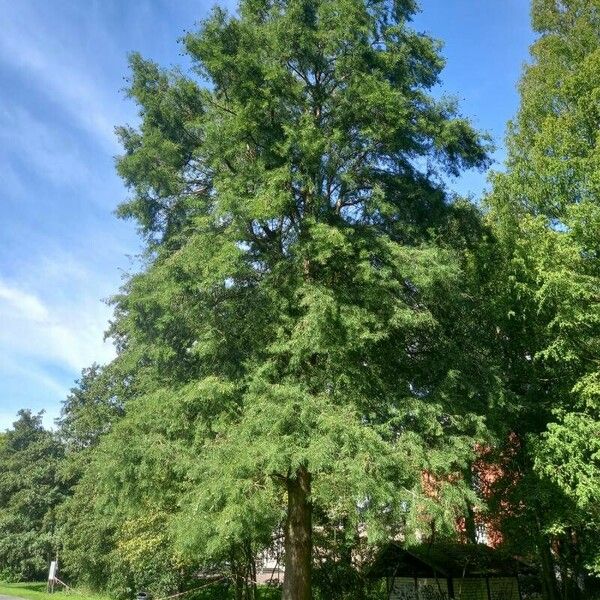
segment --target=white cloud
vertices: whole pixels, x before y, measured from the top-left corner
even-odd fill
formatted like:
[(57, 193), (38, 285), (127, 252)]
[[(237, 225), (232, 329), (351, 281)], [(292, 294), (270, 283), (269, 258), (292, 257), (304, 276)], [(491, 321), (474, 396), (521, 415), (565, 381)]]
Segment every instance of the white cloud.
[(20, 408), (29, 409), (35, 413), (43, 412), (42, 420), (45, 428), (54, 428), (56, 420), (60, 413), (60, 404), (67, 396), (72, 386), (72, 382), (45, 372), (46, 364), (38, 364), (35, 358), (22, 356), (17, 353), (11, 356), (1, 353), (0, 358), (0, 377), (2, 381), (2, 386), (0, 400), (0, 432), (10, 427), (17, 418), (17, 413)]
[(15, 288), (9, 286), (0, 281), (0, 307), (3, 301), (7, 306), (11, 307), (16, 311), (25, 315), (34, 322), (39, 321), (45, 321), (48, 317), (48, 312), (46, 308), (36, 297)]
[(13, 378), (30, 383), (35, 387), (42, 389), (45, 393), (60, 399), (64, 399), (72, 386), (65, 385), (36, 365), (35, 361), (26, 362), (21, 360), (14, 360), (7, 356), (2, 356), (0, 359), (0, 368), (3, 378)]
[(60, 410), (60, 406), (82, 369), (96, 362), (102, 364), (109, 362), (116, 354), (111, 342), (103, 340), (112, 309), (100, 300), (117, 290), (114, 278), (107, 277), (84, 257), (78, 257), (56, 249), (53, 253), (21, 263), (12, 278), (0, 273), (0, 431), (12, 424), (19, 408), (29, 408), (35, 412), (45, 410), (43, 421), (46, 427), (52, 427)]
[[(72, 281), (67, 295), (61, 287), (65, 273), (64, 269), (58, 277), (44, 280), (42, 288), (53, 291), (45, 298), (33, 291), (24, 288), (22, 283), (17, 284), (0, 279), (0, 322), (4, 324), (0, 330), (0, 355), (10, 358), (10, 362), (31, 365), (27, 370), (40, 380), (45, 371), (39, 364), (53, 365), (76, 373), (93, 362), (107, 362), (113, 358), (114, 350), (111, 344), (103, 340), (103, 334), (110, 316), (110, 308), (105, 305), (85, 286), (87, 274)], [(58, 392), (51, 377), (46, 376), (46, 386)]]

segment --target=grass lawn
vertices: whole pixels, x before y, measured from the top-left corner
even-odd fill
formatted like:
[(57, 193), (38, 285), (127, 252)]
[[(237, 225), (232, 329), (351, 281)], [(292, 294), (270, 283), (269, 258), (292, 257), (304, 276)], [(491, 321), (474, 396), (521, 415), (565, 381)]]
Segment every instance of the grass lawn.
[[(114, 600), (108, 596), (96, 594), (82, 590), (57, 591), (53, 594), (46, 593), (46, 582), (34, 583), (18, 583), (12, 584), (0, 582), (0, 596), (4, 595), (19, 598), (26, 600)], [(233, 598), (233, 591), (230, 589), (226, 591), (222, 586), (215, 586), (183, 597), (181, 600), (228, 600)], [(271, 600), (275, 598), (280, 598), (281, 591), (268, 588), (263, 588), (258, 590), (258, 600)]]
[(62, 591), (57, 591), (53, 594), (46, 593), (46, 583), (6, 583), (0, 582), (0, 595), (4, 595), (22, 598), (27, 600), (109, 600), (108, 597), (82, 591), (78, 590)]

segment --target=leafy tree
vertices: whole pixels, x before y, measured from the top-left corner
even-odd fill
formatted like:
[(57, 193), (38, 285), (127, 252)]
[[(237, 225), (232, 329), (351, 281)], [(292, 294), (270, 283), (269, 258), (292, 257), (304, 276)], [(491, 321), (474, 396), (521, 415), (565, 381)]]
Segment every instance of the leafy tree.
[(58, 474), (59, 465), (63, 455), (63, 449), (53, 433), (43, 428), (41, 413), (36, 415), (22, 409), (13, 425), (0, 439), (0, 577), (13, 580), (36, 580), (44, 576), (50, 560), (54, 557), (57, 550), (55, 509), (65, 495)]
[(114, 364), (107, 369), (93, 363), (91, 367), (83, 369), (81, 377), (76, 383), (63, 403), (60, 417), (57, 421), (60, 435), (66, 446), (68, 452), (75, 453), (96, 446), (101, 436), (108, 432), (113, 424), (123, 415), (123, 394), (119, 394), (118, 381), (114, 374)]
[(100, 511), (96, 510), (95, 501), (98, 494), (95, 483), (93, 464), (97, 447), (102, 436), (107, 434), (115, 423), (123, 414), (123, 395), (119, 389), (122, 378), (115, 375), (116, 363), (104, 368), (95, 364), (85, 369), (63, 403), (60, 417), (57, 421), (58, 434), (65, 448), (65, 456), (60, 466), (60, 475), (68, 490), (67, 497), (58, 509), (61, 525), (58, 532), (61, 548), (61, 561), (68, 579), (97, 589), (104, 588), (121, 592), (127, 587), (127, 570), (122, 568), (116, 556), (116, 528), (112, 520), (104, 518)]
[[(71, 576), (81, 584), (97, 589), (107, 589), (117, 597), (130, 597), (135, 590), (145, 589), (162, 596), (190, 585), (199, 570), (198, 560), (185, 561), (175, 549), (168, 521), (178, 502), (177, 493), (181, 485), (181, 474), (173, 469), (174, 461), (181, 461), (187, 452), (181, 427), (188, 414), (176, 420), (173, 410), (178, 404), (163, 394), (128, 401), (129, 418), (112, 422), (111, 433), (100, 436), (100, 444), (76, 453), (76, 457), (69, 457), (78, 476), (72, 495), (61, 509), (65, 524), (62, 531), (64, 561)], [(119, 469), (120, 485), (111, 487), (114, 469)], [(137, 410), (134, 404), (143, 402), (143, 409)], [(132, 506), (131, 498), (139, 501)]]
[(598, 200), (598, 150), (599, 114), (597, 108), (600, 79), (599, 3), (594, 0), (534, 0), (532, 7), (533, 25), (540, 36), (532, 48), (533, 63), (526, 67), (521, 83), (521, 108), (509, 128), (507, 173), (495, 175), (490, 217), (505, 258), (499, 272), (495, 310), (498, 320), (498, 345), (502, 349), (508, 386), (521, 409), (513, 422), (506, 421), (520, 437), (518, 488), (523, 492), (519, 505), (531, 507), (530, 522), (537, 522), (537, 543), (546, 575), (546, 595), (551, 599), (558, 595), (554, 561), (562, 572), (562, 593), (567, 597), (578, 597), (582, 569), (598, 570), (598, 545), (594, 542), (598, 526), (597, 502), (600, 487), (598, 455), (594, 445), (599, 432), (598, 391), (600, 257), (597, 232), (600, 221), (600, 204)]
[[(133, 381), (123, 373), (120, 361), (116, 360), (104, 367), (96, 365), (82, 371), (82, 375), (64, 402), (58, 424), (58, 433), (65, 446), (65, 458), (62, 462), (60, 472), (69, 490), (69, 496), (58, 509), (62, 526), (59, 531), (63, 561), (67, 575), (79, 583), (97, 589), (103, 588), (118, 596), (130, 597), (133, 590), (148, 589), (161, 595), (178, 588), (192, 576), (187, 564), (173, 555), (171, 537), (165, 534), (165, 520), (169, 511), (149, 502), (145, 503), (142, 510), (134, 514), (127, 512), (113, 502), (112, 492), (105, 494), (99, 482), (102, 471), (110, 464), (105, 453), (98, 448), (100, 442), (124, 416), (125, 406), (135, 387)], [(133, 458), (141, 454), (135, 448), (144, 443), (137, 432), (118, 446), (121, 451), (125, 450)], [(151, 487), (150, 474), (144, 473), (144, 483), (137, 481), (138, 488)], [(163, 487), (163, 497), (172, 499)]]
[[(132, 278), (118, 299), (112, 333), (138, 394), (124, 418), (98, 449), (109, 457), (102, 479), (133, 512), (158, 494), (161, 507), (170, 496), (179, 508), (171, 530), (184, 556), (223, 557), (250, 544), (264, 545), (280, 524), (285, 534), (285, 599), (310, 599), (314, 518), (356, 529), (363, 524), (372, 540), (421, 529), (426, 521), (440, 531), (450, 531), (471, 493), (456, 474), (464, 470), (483, 431), (482, 412), (495, 388), (470, 340), (467, 316), (472, 307), (465, 293), (463, 250), (471, 244), (473, 211), (448, 201), (441, 176), (487, 165), (486, 145), (449, 100), (436, 101), (428, 94), (443, 66), (438, 43), (408, 27), (416, 5), (411, 1), (351, 0), (242, 0), (236, 18), (219, 9), (183, 42), (198, 75), (211, 85), (207, 88), (179, 71), (166, 71), (134, 54), (129, 92), (140, 106), (141, 126), (119, 128), (125, 151), (117, 168), (133, 192), (119, 214), (135, 218), (148, 243), (148, 268)], [(434, 490), (424, 484), (424, 470), (437, 482)]]

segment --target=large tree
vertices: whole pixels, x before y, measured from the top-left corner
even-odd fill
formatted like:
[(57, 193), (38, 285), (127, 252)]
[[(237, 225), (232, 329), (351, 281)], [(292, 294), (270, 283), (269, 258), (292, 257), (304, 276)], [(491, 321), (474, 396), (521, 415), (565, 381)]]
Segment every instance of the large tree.
[(494, 177), (494, 190), (489, 200), (492, 224), (504, 256), (503, 266), (498, 269), (496, 304), (499, 355), (504, 358), (507, 385), (521, 411), (506, 423), (520, 437), (509, 484), (515, 505), (528, 508), (512, 511), (511, 518), (522, 516), (519, 538), (532, 524), (544, 571), (546, 597), (557, 597), (556, 569), (561, 568), (560, 584), (566, 597), (577, 597), (582, 569), (598, 570), (598, 500), (600, 496), (600, 466), (597, 441), (600, 434), (599, 390), (600, 322), (600, 252), (599, 239), (600, 211), (599, 180), (600, 4), (597, 0), (534, 0), (532, 6), (533, 27), (540, 35), (532, 47), (532, 63), (526, 67), (520, 86), (521, 107), (509, 130), (507, 172)]
[[(460, 476), (483, 434), (482, 414), (495, 387), (469, 333), (472, 298), (463, 276), (463, 251), (474, 243), (477, 217), (469, 206), (449, 203), (442, 177), (487, 164), (485, 143), (449, 100), (434, 100), (429, 93), (443, 68), (439, 44), (408, 26), (416, 4), (411, 0), (241, 0), (237, 17), (218, 10), (183, 41), (198, 79), (133, 56), (130, 94), (140, 106), (141, 125), (119, 129), (125, 152), (117, 166), (133, 194), (119, 214), (135, 218), (148, 242), (148, 265), (118, 296), (112, 333), (138, 398), (127, 405), (125, 417), (100, 447), (107, 465), (104, 477), (122, 503), (146, 502), (164, 488), (178, 500), (174, 532), (182, 551), (211, 557), (267, 540), (281, 523), (285, 542), (284, 600), (312, 598), (313, 519), (336, 528), (364, 528), (371, 541), (423, 529), (450, 530), (471, 495)], [(137, 433), (153, 443), (136, 447), (133, 457), (122, 450)], [(132, 474), (152, 485), (132, 485)]]

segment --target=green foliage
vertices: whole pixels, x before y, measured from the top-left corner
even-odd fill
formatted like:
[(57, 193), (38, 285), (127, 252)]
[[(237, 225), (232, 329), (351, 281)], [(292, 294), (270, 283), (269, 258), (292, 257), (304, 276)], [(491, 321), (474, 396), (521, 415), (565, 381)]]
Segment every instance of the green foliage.
[[(498, 386), (478, 346), (484, 336), (472, 319), (476, 304), (467, 280), (469, 257), (482, 231), (476, 211), (448, 201), (441, 175), (487, 165), (486, 143), (457, 112), (454, 101), (436, 101), (428, 94), (443, 66), (438, 43), (409, 29), (414, 3), (349, 0), (242, 1), (236, 18), (219, 9), (183, 42), (196, 71), (211, 87), (202, 87), (194, 75), (165, 70), (137, 55), (132, 56), (129, 94), (138, 104), (142, 124), (119, 129), (125, 152), (117, 167), (132, 192), (119, 214), (134, 218), (148, 242), (147, 264), (114, 299), (116, 315), (111, 331), (119, 349), (117, 368), (126, 385), (125, 415), (102, 438), (71, 503), (71, 511), (90, 510), (97, 518), (76, 528), (70, 539), (79, 537), (69, 561), (83, 572), (105, 572), (109, 558), (94, 566), (82, 555), (85, 538), (110, 540), (110, 557), (119, 556), (139, 584), (148, 554), (170, 565), (202, 563), (202, 568), (241, 564), (267, 545), (286, 517), (286, 485), (304, 468), (312, 478), (311, 502), (316, 520), (352, 532), (365, 525), (372, 541), (422, 527), (424, 520), (440, 531), (452, 531), (456, 517), (474, 496), (459, 476), (472, 458), (475, 442), (485, 439), (484, 413)], [(423, 471), (438, 479), (435, 494), (423, 484)], [(82, 425), (75, 394), (69, 405)]]
[[(0, 437), (0, 534), (0, 565), (11, 565), (3, 576), (32, 576), (39, 572), (60, 536), (66, 572), (79, 583), (124, 597), (143, 587), (158, 596), (196, 586), (198, 575), (224, 576), (227, 581), (201, 590), (193, 598), (278, 598), (281, 591), (251, 586), (255, 557), (282, 534), (290, 540), (288, 499), (291, 487), (307, 475), (314, 561), (313, 598), (375, 598), (381, 592), (363, 580), (358, 559), (368, 557), (370, 544), (403, 535), (456, 536), (456, 522), (475, 507), (500, 528), (509, 549), (540, 562), (547, 599), (577, 598), (585, 573), (600, 572), (597, 533), (600, 523), (600, 305), (599, 187), (600, 5), (596, 0), (533, 0), (533, 23), (539, 35), (521, 82), (521, 109), (509, 127), (507, 171), (495, 174), (484, 218), (475, 206), (449, 196), (443, 177), (487, 165), (488, 142), (461, 117), (454, 101), (431, 96), (443, 67), (439, 43), (411, 29), (412, 0), (242, 0), (234, 16), (219, 8), (182, 42), (193, 70), (166, 70), (134, 53), (128, 92), (139, 108), (140, 125), (117, 128), (124, 150), (116, 165), (131, 193), (117, 213), (135, 221), (148, 246), (144, 264), (113, 300), (115, 315), (110, 331), (119, 355), (109, 366), (88, 368), (65, 402), (57, 433), (65, 449), (26, 412), (18, 428)], [(472, 469), (476, 449), (486, 455), (493, 481), (476, 481)], [(45, 503), (26, 505), (43, 488)], [(60, 501), (60, 530), (55, 528), (55, 507)]]
[(96, 446), (100, 437), (109, 431), (113, 423), (123, 415), (123, 400), (119, 396), (118, 384), (115, 380), (114, 368), (103, 368), (96, 364), (83, 370), (81, 378), (71, 390), (62, 407), (61, 416), (57, 423), (61, 438), (68, 452), (75, 454), (92, 447)]
[(526, 67), (520, 86), (522, 107), (509, 129), (507, 172), (494, 175), (494, 192), (488, 200), (491, 223), (502, 251), (496, 280), (499, 293), (494, 303), (499, 342), (503, 350), (507, 385), (521, 409), (510, 429), (518, 434), (521, 441), (513, 491), (531, 511), (524, 511), (522, 516), (536, 514), (534, 542), (540, 547), (539, 534), (552, 542), (555, 560), (562, 571), (563, 593), (570, 598), (568, 587), (583, 569), (598, 570), (598, 522), (597, 500), (600, 489), (598, 450), (595, 446), (599, 425), (597, 373), (600, 350), (600, 248), (597, 243), (600, 206), (598, 199), (598, 137), (600, 118), (598, 111), (600, 42), (598, 35), (599, 3), (595, 0), (573, 0), (558, 3), (553, 0), (534, 0), (532, 9), (533, 23), (540, 36), (532, 48), (532, 64)]
[(42, 427), (41, 414), (35, 415), (29, 411), (21, 410), (12, 428), (2, 435), (0, 443), (0, 580), (16, 581), (43, 578), (46, 574), (49, 560), (54, 557), (57, 546), (55, 509), (64, 497), (65, 492), (58, 474), (60, 462), (63, 456), (63, 449), (53, 434)]
[[(164, 475), (159, 463), (166, 455), (158, 459), (158, 463), (148, 465), (149, 471), (140, 475), (146, 487), (129, 480), (127, 485), (136, 484), (137, 491), (148, 498), (140, 512), (131, 515), (122, 505), (115, 505), (114, 499), (121, 491), (109, 490), (102, 486), (103, 474), (114, 465), (107, 450), (103, 451), (98, 442), (111, 431), (118, 428), (123, 415), (124, 401), (131, 393), (132, 384), (124, 385), (121, 376), (119, 360), (104, 368), (95, 366), (84, 371), (80, 380), (63, 405), (59, 432), (67, 451), (60, 471), (71, 487), (71, 496), (60, 506), (62, 558), (67, 575), (80, 584), (95, 589), (106, 589), (116, 596), (129, 598), (136, 590), (147, 589), (158, 595), (164, 595), (189, 583), (194, 573), (172, 551), (172, 540), (164, 528), (169, 504), (176, 501), (174, 495), (167, 495), (168, 479), (158, 480), (152, 477), (152, 473)], [(138, 445), (145, 442), (125, 429), (121, 445), (115, 446), (134, 462), (146, 451)], [(161, 493), (155, 492), (155, 496), (163, 498), (163, 504), (152, 503), (149, 491), (155, 486)], [(151, 414), (158, 416), (154, 409)]]

